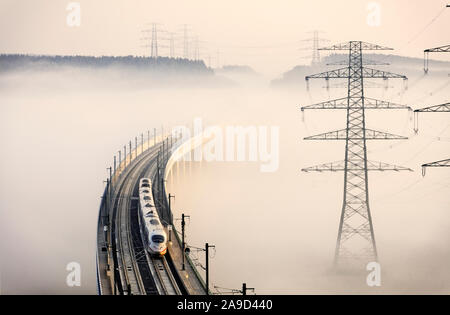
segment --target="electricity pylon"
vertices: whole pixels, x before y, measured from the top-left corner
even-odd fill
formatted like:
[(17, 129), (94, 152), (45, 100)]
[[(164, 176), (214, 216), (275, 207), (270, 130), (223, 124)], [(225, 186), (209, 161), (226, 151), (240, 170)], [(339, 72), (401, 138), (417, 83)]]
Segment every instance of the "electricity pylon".
[(312, 38), (305, 39), (300, 42), (312, 42), (312, 47), (307, 48), (305, 49), (310, 49), (312, 50), (311, 61), (311, 65), (316, 65), (320, 63), (320, 56), (319, 47), (322, 41), (328, 41), (327, 39), (323, 39), (319, 37), (319, 33), (321, 33), (320, 31), (316, 30), (312, 32), (308, 32), (313, 34)]
[(144, 37), (141, 39), (146, 40), (150, 40), (150, 46), (146, 45), (142, 47), (150, 47), (151, 49), (151, 57), (154, 58), (158, 58), (158, 31), (159, 31), (158, 27), (159, 23), (150, 23), (152, 24), (152, 28), (143, 30), (142, 32), (146, 33), (150, 33), (151, 31), (151, 37)]
[(312, 64), (317, 64), (320, 62), (319, 43), (319, 33), (318, 31), (314, 31), (313, 34), (313, 45), (312, 60)]
[[(414, 130), (417, 135), (418, 132), (418, 114), (421, 112), (429, 112), (427, 113), (434, 112), (450, 112), (450, 103), (445, 103), (443, 104), (437, 105), (423, 108), (415, 110), (414, 113)], [(447, 160), (444, 160), (433, 162), (422, 164), (422, 175), (425, 176), (426, 168), (429, 167), (450, 167), (450, 159), (445, 159)]]
[(426, 49), (424, 51), (424, 73), (426, 74), (428, 73), (429, 57), (429, 53), (432, 52), (450, 52), (450, 45), (445, 45), (447, 46), (442, 46), (434, 48)]
[(406, 137), (399, 136), (366, 128), (365, 109), (411, 109), (406, 106), (364, 97), (364, 78), (399, 78), (407, 80), (405, 76), (383, 71), (363, 67), (362, 50), (391, 50), (390, 48), (359, 41), (350, 41), (350, 42), (319, 49), (322, 50), (347, 50), (349, 54), (348, 66), (343, 68), (304, 77), (307, 81), (314, 78), (323, 78), (327, 81), (331, 78), (348, 78), (348, 97), (320, 103), (300, 108), (302, 111), (309, 109), (347, 109), (347, 120), (346, 129), (321, 134), (304, 139), (309, 140), (346, 140), (345, 160), (302, 169), (303, 172), (344, 171), (344, 197), (335, 252), (335, 267), (347, 267), (356, 262), (365, 263), (378, 260), (376, 245), (369, 203), (368, 180), (368, 171), (382, 171), (391, 170), (395, 171), (412, 170), (408, 168), (385, 163), (367, 161), (366, 140), (393, 140), (406, 139)]
[[(175, 39), (176, 41), (175, 33), (169, 31), (158, 29), (158, 33), (159, 33), (157, 37), (158, 41), (158, 56), (162, 55), (161, 54), (161, 48), (165, 48), (167, 53), (167, 56), (171, 58), (175, 58)], [(161, 44), (161, 42), (165, 42), (167, 44)]]
[(175, 56), (175, 45), (174, 34), (173, 32), (169, 32), (169, 54), (170, 58), (174, 58)]
[(152, 30), (151, 49), (151, 57), (153, 58), (157, 58), (158, 56), (158, 36), (157, 27), (155, 23), (153, 23), (152, 26)]
[(189, 41), (188, 30), (189, 32), (188, 26), (189, 25), (185, 24), (183, 26), (183, 58), (185, 59), (189, 59)]

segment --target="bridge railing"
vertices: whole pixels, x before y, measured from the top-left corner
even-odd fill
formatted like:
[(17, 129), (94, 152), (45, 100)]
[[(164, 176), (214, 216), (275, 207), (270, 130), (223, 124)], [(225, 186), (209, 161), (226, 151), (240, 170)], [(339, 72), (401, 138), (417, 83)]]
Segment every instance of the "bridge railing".
[[(186, 157), (194, 150), (203, 144), (208, 139), (202, 134), (187, 139), (183, 139), (182, 135), (178, 134), (174, 137), (170, 134), (158, 134), (136, 146), (117, 162), (115, 166), (111, 168), (111, 175), (107, 182), (103, 193), (99, 211), (98, 222), (98, 228), (105, 228), (104, 245), (107, 249), (108, 262), (108, 270), (114, 270), (113, 261), (111, 255), (110, 240), (107, 239), (110, 232), (111, 216), (113, 207), (117, 184), (121, 182), (129, 169), (142, 158), (146, 152), (157, 144), (167, 140), (170, 135), (172, 137), (171, 146), (168, 150), (167, 159), (161, 162), (161, 170), (163, 175), (162, 194), (162, 207), (165, 214), (169, 219), (168, 222), (172, 225), (177, 241), (181, 244), (179, 234), (173, 223), (173, 215), (169, 205), (166, 186), (168, 177), (173, 170), (174, 165), (181, 161), (190, 161), (191, 159)], [(189, 256), (182, 252), (194, 272), (200, 283), (206, 288), (205, 282), (198, 271), (196, 266)], [(97, 251), (96, 255), (97, 263), (97, 277), (98, 293), (102, 295), (101, 275), (98, 267), (100, 255), (98, 251), (99, 246), (97, 246)], [(111, 286), (114, 291), (114, 272), (110, 273)], [(100, 240), (96, 239), (98, 245)]]
[(158, 143), (162, 142), (167, 136), (167, 134), (160, 134), (155, 136), (151, 139), (147, 139), (145, 142), (140, 144), (125, 155), (117, 164), (115, 171), (113, 168), (111, 181), (113, 186), (120, 180), (121, 176), (124, 172), (128, 166), (130, 166), (135, 159), (139, 157), (144, 153), (145, 153), (152, 147)]
[[(167, 190), (167, 181), (171, 172), (173, 171), (173, 167), (180, 161), (191, 161), (190, 156), (191, 152), (200, 147), (209, 139), (203, 133), (196, 136), (190, 138), (183, 141), (182, 137), (177, 143), (176, 141), (176, 147), (172, 148), (172, 153), (167, 161), (165, 165), (164, 176), (163, 194), (164, 196), (164, 208), (166, 209), (168, 217), (171, 218), (170, 223), (172, 226), (174, 234), (177, 240), (180, 245), (182, 242), (179, 235), (180, 234), (173, 223), (173, 216), (172, 209), (169, 208), (168, 197), (166, 194)], [(199, 272), (195, 264), (190, 257), (183, 252), (182, 255), (184, 255), (188, 264), (189, 264), (193, 271), (196, 277), (206, 291), (206, 284)]]
[(110, 272), (109, 277), (112, 290), (115, 291), (114, 271), (114, 265), (112, 257), (110, 238), (111, 217), (115, 196), (117, 184), (123, 179), (129, 168), (135, 164), (148, 150), (165, 139), (166, 135), (164, 134), (155, 135), (136, 146), (130, 151), (113, 167), (111, 167), (111, 176), (107, 179), (105, 188), (102, 195), (101, 200), (98, 218), (98, 224), (97, 228), (103, 230), (105, 233), (101, 241), (99, 237), (97, 233), (96, 259), (97, 271), (97, 293), (101, 295), (103, 290), (101, 272), (99, 268), (100, 255), (99, 248), (105, 248), (107, 252), (107, 273)]

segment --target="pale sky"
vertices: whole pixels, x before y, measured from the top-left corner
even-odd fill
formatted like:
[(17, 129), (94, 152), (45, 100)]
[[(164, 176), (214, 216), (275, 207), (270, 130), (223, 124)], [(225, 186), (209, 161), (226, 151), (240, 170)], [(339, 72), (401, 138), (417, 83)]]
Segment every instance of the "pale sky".
[[(279, 74), (290, 69), (295, 65), (310, 62), (304, 58), (310, 52), (298, 49), (306, 46), (298, 41), (312, 36), (308, 32), (316, 29), (323, 31), (322, 36), (330, 40), (330, 44), (350, 40), (361, 40), (387, 45), (396, 49), (395, 53), (409, 56), (422, 57), (425, 48), (450, 44), (450, 8), (444, 10), (447, 0), (347, 0), (343, 1), (327, 0), (304, 1), (300, 0), (222, 0), (173, 0), (169, 1), (139, 0), (79, 0), (81, 7), (81, 27), (69, 27), (66, 22), (68, 0), (0, 0), (0, 53), (17, 53), (81, 55), (149, 55), (149, 50), (144, 50), (141, 30), (148, 28), (150, 22), (160, 23), (160, 29), (178, 33), (180, 40), (175, 43), (176, 54), (182, 55), (182, 24), (188, 24), (192, 35), (198, 35), (200, 42), (200, 55), (207, 63), (209, 55), (213, 67), (217, 61), (217, 49), (220, 64), (247, 64), (264, 73)], [(380, 26), (370, 26), (367, 21), (370, 11), (367, 6), (372, 2), (380, 5)], [(433, 54), (432, 58), (450, 61), (450, 54)], [(169, 45), (160, 33), (160, 45)], [(160, 46), (160, 51), (163, 55), (168, 53), (168, 49)]]

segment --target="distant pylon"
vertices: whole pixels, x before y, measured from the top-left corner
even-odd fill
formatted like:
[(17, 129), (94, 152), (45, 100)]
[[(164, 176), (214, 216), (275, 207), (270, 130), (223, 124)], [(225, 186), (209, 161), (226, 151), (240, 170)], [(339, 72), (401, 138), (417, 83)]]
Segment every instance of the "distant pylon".
[(197, 61), (200, 59), (200, 54), (199, 41), (198, 36), (195, 36), (194, 41), (194, 60)]
[(188, 33), (188, 29), (186, 24), (184, 24), (183, 29), (183, 56), (185, 59), (189, 59), (189, 44)]
[(313, 34), (313, 45), (312, 64), (317, 64), (320, 62), (319, 43), (319, 33), (318, 31), (314, 31)]
[(319, 49), (320, 47), (320, 43), (323, 41), (328, 41), (328, 40), (320, 38), (319, 35), (320, 31), (316, 30), (312, 31), (314, 37), (303, 40), (301, 41), (304, 42), (312, 42), (312, 46), (308, 49), (312, 49), (311, 61), (311, 65), (316, 65), (320, 63), (320, 53)]
[(152, 26), (152, 30), (151, 49), (151, 57), (153, 58), (157, 58), (158, 56), (158, 42), (157, 27), (156, 23), (153, 23)]
[(218, 49), (217, 48), (216, 57), (217, 55), (216, 60), (216, 68), (219, 69), (220, 67), (220, 50)]
[(171, 32), (169, 34), (170, 38), (169, 36), (169, 52), (170, 58), (174, 58), (175, 56), (175, 51), (174, 38), (174, 34), (175, 33)]
[(347, 268), (356, 263), (366, 263), (378, 260), (378, 257), (371, 214), (369, 205), (368, 178), (368, 171), (383, 171), (390, 170), (399, 171), (411, 169), (385, 163), (369, 161), (367, 155), (366, 140), (398, 140), (407, 138), (366, 128), (365, 109), (372, 109), (409, 108), (409, 107), (372, 99), (365, 99), (363, 78), (402, 78), (406, 81), (406, 77), (388, 72), (363, 67), (362, 50), (391, 50), (388, 48), (359, 41), (350, 41), (350, 42), (319, 49), (323, 50), (347, 50), (349, 54), (348, 67), (307, 76), (306, 80), (314, 78), (323, 78), (327, 81), (331, 78), (346, 78), (348, 82), (348, 93), (347, 98), (339, 99), (300, 108), (304, 110), (309, 109), (346, 109), (347, 113), (346, 129), (329, 132), (305, 138), (307, 140), (346, 140), (345, 160), (341, 162), (335, 162), (302, 169), (303, 172), (318, 171), (344, 171), (344, 197), (339, 226), (334, 259), (335, 266)]

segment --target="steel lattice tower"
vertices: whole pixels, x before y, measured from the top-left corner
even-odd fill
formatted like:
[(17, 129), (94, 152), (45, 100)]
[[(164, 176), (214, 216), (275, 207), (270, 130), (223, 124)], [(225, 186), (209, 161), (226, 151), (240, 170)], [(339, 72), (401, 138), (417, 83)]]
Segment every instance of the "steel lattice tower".
[(158, 56), (158, 40), (157, 31), (157, 27), (156, 23), (153, 23), (152, 26), (152, 30), (151, 49), (151, 57), (153, 58), (157, 58)]
[(186, 24), (185, 24), (183, 28), (183, 37), (184, 35), (183, 44), (183, 56), (185, 59), (189, 59), (189, 53), (188, 32), (188, 28)]
[(391, 170), (398, 171), (411, 169), (379, 162), (372, 162), (367, 160), (367, 153), (366, 140), (395, 140), (408, 138), (366, 128), (365, 109), (410, 109), (410, 107), (364, 97), (364, 78), (400, 78), (406, 80), (405, 76), (363, 67), (362, 50), (391, 50), (388, 48), (359, 41), (350, 41), (352, 42), (331, 46), (320, 50), (345, 50), (349, 51), (348, 67), (307, 76), (306, 81), (313, 78), (323, 78), (327, 81), (331, 78), (346, 78), (348, 82), (348, 97), (303, 107), (302, 112), (306, 109), (347, 109), (347, 120), (345, 129), (305, 138), (305, 140), (346, 140), (345, 158), (344, 162), (335, 162), (302, 169), (302, 171), (344, 171), (344, 196), (335, 253), (335, 263), (337, 267), (347, 265), (352, 262), (362, 260), (366, 263), (370, 261), (377, 261), (378, 257), (371, 214), (369, 204), (369, 192), (368, 171), (380, 171)]
[(312, 42), (312, 46), (308, 48), (302, 48), (301, 50), (307, 50), (311, 49), (312, 50), (311, 59), (311, 65), (317, 65), (319, 64), (321, 59), (320, 56), (319, 47), (321, 43), (321, 42), (328, 41), (328, 40), (320, 38), (320, 35), (321, 31), (315, 30), (316, 31), (309, 32), (307, 33), (311, 33), (314, 35), (312, 37), (307, 39), (301, 40), (301, 42)]
[(195, 36), (194, 41), (194, 60), (196, 61), (200, 60), (200, 52), (199, 41), (198, 36)]
[(174, 34), (175, 33), (171, 32), (169, 34), (169, 54), (170, 58), (174, 58), (175, 56), (175, 47)]
[(314, 31), (313, 34), (313, 51), (312, 60), (312, 64), (317, 64), (320, 62), (319, 43), (319, 33), (318, 31)]

